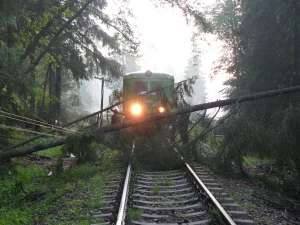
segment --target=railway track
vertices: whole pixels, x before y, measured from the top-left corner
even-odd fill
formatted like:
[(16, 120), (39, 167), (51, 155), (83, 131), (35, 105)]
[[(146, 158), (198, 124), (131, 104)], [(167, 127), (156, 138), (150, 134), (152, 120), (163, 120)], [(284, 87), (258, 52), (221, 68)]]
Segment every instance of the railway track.
[(214, 224), (219, 225), (223, 224), (236, 225), (253, 225), (254, 223), (245, 211), (238, 205), (234, 201), (223, 189), (219, 183), (215, 180), (210, 172), (204, 168), (196, 164), (192, 166), (185, 162), (183, 168), (178, 170), (165, 171), (155, 172), (151, 171), (133, 170), (131, 163), (128, 166), (124, 177), (120, 174), (110, 176), (112, 179), (107, 181), (107, 185), (104, 190), (103, 203), (99, 209), (92, 212), (93, 223), (90, 225), (107, 225), (111, 224), (122, 225), (128, 224), (137, 225), (154, 225), (158, 224), (169, 225), (195, 225)]

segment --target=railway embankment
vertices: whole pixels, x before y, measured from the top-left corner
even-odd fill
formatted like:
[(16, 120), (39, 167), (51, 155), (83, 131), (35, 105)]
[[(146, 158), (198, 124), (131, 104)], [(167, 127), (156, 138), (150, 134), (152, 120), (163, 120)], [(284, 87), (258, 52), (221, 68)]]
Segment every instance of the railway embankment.
[(196, 160), (206, 167), (211, 173), (217, 181), (221, 183), (224, 190), (232, 196), (236, 202), (242, 206), (249, 214), (253, 218), (257, 224), (283, 225), (300, 224), (300, 207), (297, 180), (290, 179), (288, 183), (288, 173), (281, 177), (282, 172), (277, 170), (276, 166), (272, 160), (264, 159), (260, 159), (257, 157), (245, 157), (243, 160), (243, 173), (241, 173), (238, 167), (233, 163), (224, 162), (224, 158), (221, 158), (220, 149), (216, 148), (212, 148), (208, 145), (204, 144), (196, 151)]
[(234, 200), (242, 206), (249, 214), (253, 218), (257, 224), (278, 225), (285, 225), (300, 224), (300, 219), (299, 204), (294, 200), (274, 191), (272, 191), (265, 187), (263, 183), (261, 183), (256, 180), (245, 179), (239, 178), (232, 178), (214, 174), (217, 180), (221, 183), (224, 190), (232, 196)]

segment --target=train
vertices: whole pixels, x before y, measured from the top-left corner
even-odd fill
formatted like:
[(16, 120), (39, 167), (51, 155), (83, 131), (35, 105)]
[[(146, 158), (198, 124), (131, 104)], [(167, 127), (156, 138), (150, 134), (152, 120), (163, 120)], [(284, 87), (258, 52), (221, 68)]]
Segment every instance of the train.
[[(144, 72), (137, 72), (126, 74), (123, 78), (122, 103), (123, 102), (121, 110), (117, 112), (117, 115), (123, 115), (117, 119), (112, 119), (113, 123), (119, 123), (120, 120), (125, 121), (141, 121), (148, 117), (159, 114), (163, 114), (171, 112), (176, 109), (176, 97), (174, 85), (175, 85), (173, 76), (165, 73), (159, 73), (148, 71)], [(149, 124), (145, 129), (145, 125), (143, 129), (151, 130), (153, 127), (150, 129)]]
[(123, 98), (124, 102), (123, 106), (123, 110), (126, 120), (141, 120), (148, 116), (155, 114), (160, 113), (160, 114), (169, 112), (174, 109), (176, 104), (174, 92), (174, 77), (168, 74), (160, 73), (153, 73), (149, 71), (143, 73), (131, 73), (123, 77)]

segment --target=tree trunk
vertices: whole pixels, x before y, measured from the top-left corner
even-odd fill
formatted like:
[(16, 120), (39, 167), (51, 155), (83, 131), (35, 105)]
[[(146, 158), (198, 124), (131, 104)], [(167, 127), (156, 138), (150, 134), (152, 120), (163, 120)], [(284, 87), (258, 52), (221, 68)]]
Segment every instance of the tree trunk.
[[(31, 90), (30, 103), (30, 112), (33, 114), (35, 114), (36, 110), (35, 111), (36, 107), (36, 101), (35, 94), (34, 90)], [(34, 72), (33, 71), (31, 78), (32, 80), (31, 81), (33, 86), (35, 86), (36, 78), (36, 76)]]
[(56, 120), (59, 120), (61, 108), (61, 93), (62, 77), (61, 70), (62, 72), (61, 66), (59, 66), (54, 69), (51, 67), (49, 75), (49, 94), (51, 101), (50, 99), (49, 109), (49, 113), (48, 117), (51, 123), (55, 123)]
[(45, 143), (33, 146), (25, 147), (22, 148), (22, 147), (8, 151), (1, 151), (0, 154), (0, 161), (4, 161), (13, 157), (23, 156), (34, 152), (45, 150), (49, 148), (54, 147), (65, 144), (66, 139), (64, 138), (57, 140), (45, 144)]
[(48, 110), (48, 114), (47, 116), (50, 123), (53, 123), (55, 117), (54, 106), (55, 98), (54, 100), (55, 92), (55, 85), (56, 75), (52, 65), (50, 65), (49, 76), (49, 96), (50, 100)]
[(55, 120), (60, 120), (61, 102), (61, 95), (62, 77), (62, 67), (60, 66), (59, 65), (56, 69), (56, 73), (55, 90)]
[(44, 119), (47, 119), (46, 114), (45, 116), (46, 111), (46, 107), (45, 102), (47, 90), (47, 85), (49, 81), (49, 77), (50, 69), (51, 65), (48, 65), (48, 68), (46, 73), (45, 80), (43, 86), (43, 93), (42, 100), (39, 106), (39, 112), (38, 112), (40, 117)]
[[(294, 38), (294, 73), (295, 79), (297, 79), (299, 75), (299, 70), (300, 58), (299, 54), (300, 50), (300, 39), (299, 41), (300, 35), (300, 30), (299, 26), (300, 18), (299, 14), (300, 12), (300, 5), (299, 0), (294, 0)], [(297, 81), (299, 80), (295, 80), (297, 84), (299, 84)], [(295, 83), (294, 84), (295, 86)]]

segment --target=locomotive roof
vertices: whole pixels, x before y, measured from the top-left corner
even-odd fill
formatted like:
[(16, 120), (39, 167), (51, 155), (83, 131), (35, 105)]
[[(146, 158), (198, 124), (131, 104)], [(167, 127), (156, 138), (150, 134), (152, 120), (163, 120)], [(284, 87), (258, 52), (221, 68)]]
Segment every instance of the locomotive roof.
[(131, 78), (154, 78), (159, 79), (163, 78), (174, 79), (174, 77), (168, 74), (164, 73), (148, 72), (148, 71), (146, 72), (137, 72), (129, 73), (124, 76), (124, 78), (130, 79)]

